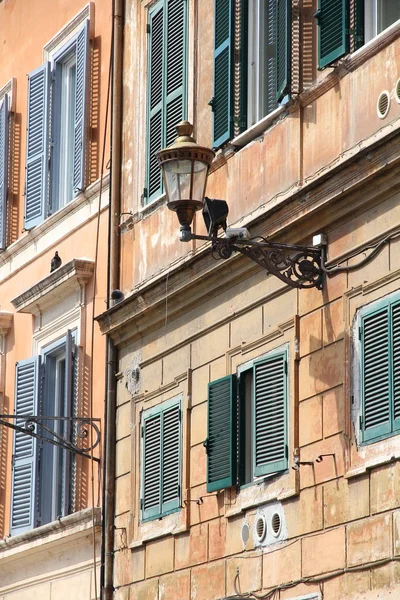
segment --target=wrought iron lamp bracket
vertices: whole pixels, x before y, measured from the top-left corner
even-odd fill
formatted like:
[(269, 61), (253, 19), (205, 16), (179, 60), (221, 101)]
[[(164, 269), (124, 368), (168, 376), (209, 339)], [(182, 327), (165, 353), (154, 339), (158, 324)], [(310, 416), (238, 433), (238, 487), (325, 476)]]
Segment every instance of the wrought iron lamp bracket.
[(235, 238), (224, 238), (203, 236), (190, 233), (190, 239), (211, 241), (213, 257), (220, 259), (228, 259), (235, 252), (239, 252), (257, 263), (269, 273), (273, 274), (285, 283), (294, 288), (313, 288), (322, 289), (325, 275), (322, 265), (325, 257), (325, 246), (305, 246), (275, 243), (266, 241), (246, 240)]
[[(0, 414), (0, 425), (10, 428), (17, 432), (27, 435), (69, 451), (70, 452), (91, 459), (92, 457), (91, 453), (99, 444), (101, 439), (100, 424), (100, 419), (96, 418), (74, 417), (35, 416), (29, 415), (14, 415)], [(75, 437), (79, 440), (88, 440), (90, 444), (83, 448), (78, 446), (74, 443), (61, 435), (49, 426), (49, 422), (58, 423), (65, 423), (71, 426), (76, 425)], [(99, 458), (93, 456), (93, 461), (100, 462)]]

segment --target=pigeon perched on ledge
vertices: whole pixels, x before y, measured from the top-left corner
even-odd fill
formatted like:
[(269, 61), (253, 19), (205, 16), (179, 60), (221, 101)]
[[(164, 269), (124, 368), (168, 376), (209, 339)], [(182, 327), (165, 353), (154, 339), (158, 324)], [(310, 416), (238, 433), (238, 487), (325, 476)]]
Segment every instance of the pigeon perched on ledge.
[(54, 271), (60, 267), (62, 263), (62, 260), (58, 254), (58, 251), (56, 251), (54, 256), (51, 261), (51, 266), (50, 273)]

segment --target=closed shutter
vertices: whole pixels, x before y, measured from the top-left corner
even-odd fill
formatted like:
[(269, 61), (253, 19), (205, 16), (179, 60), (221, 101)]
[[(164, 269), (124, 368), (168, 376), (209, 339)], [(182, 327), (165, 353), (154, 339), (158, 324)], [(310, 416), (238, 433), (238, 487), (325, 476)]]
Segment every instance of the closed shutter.
[[(12, 484), (11, 517), (11, 535), (16, 535), (36, 527), (36, 522), (37, 468), (38, 446), (36, 438), (21, 432), (15, 432), (14, 438)], [(15, 398), (15, 415), (38, 415), (38, 402), (39, 372), (40, 360), (38, 356), (16, 363)], [(23, 427), (25, 423), (25, 419), (16, 419), (16, 425)]]
[[(67, 330), (65, 353), (65, 408), (63, 416), (68, 417), (72, 417), (72, 407), (74, 387), (74, 361), (75, 347), (74, 338), (71, 330)], [(70, 508), (71, 502), (72, 464), (72, 453), (66, 450), (61, 450), (63, 455), (62, 460), (63, 467), (62, 482), (62, 512), (63, 516), (67, 515), (71, 512)], [(63, 431), (63, 436), (68, 442), (72, 441), (72, 431), (71, 422), (67, 420), (64, 424)]]
[(288, 468), (287, 429), (287, 355), (285, 351), (284, 353), (273, 355), (264, 360), (254, 363), (254, 413), (253, 417), (254, 429), (254, 476), (259, 476), (284, 470)]
[(143, 480), (142, 503), (142, 520), (154, 518), (160, 514), (161, 500), (161, 456), (162, 434), (162, 425), (161, 412), (145, 419), (143, 427)]
[(394, 430), (400, 430), (400, 303), (396, 304), (392, 305), (391, 311), (392, 329), (392, 372), (393, 414), (393, 426)]
[(5, 249), (7, 242), (7, 203), (8, 181), (8, 145), (9, 141), (8, 134), (8, 120), (9, 116), (8, 105), (8, 97), (6, 94), (0, 104), (0, 250)]
[(185, 88), (186, 78), (186, 20), (187, 0), (169, 0), (167, 7), (166, 52), (167, 61), (166, 80), (165, 146), (171, 145), (175, 140), (177, 136), (176, 125), (186, 117), (186, 92)]
[(164, 57), (163, 53), (164, 43), (164, 6), (162, 1), (149, 14), (150, 39), (149, 48), (148, 81), (148, 112), (147, 135), (147, 163), (146, 167), (147, 177), (147, 201), (150, 201), (162, 193), (162, 184), (161, 173), (156, 156), (156, 154), (163, 146), (163, 95)]
[(391, 429), (391, 419), (390, 400), (391, 396), (390, 365), (391, 348), (389, 314), (388, 306), (368, 314), (362, 319), (360, 336), (362, 341), (362, 373), (361, 380), (363, 405), (362, 410), (362, 436), (364, 442), (389, 433)]
[(276, 39), (277, 33), (277, 5), (275, 1), (268, 3), (268, 11), (267, 42), (266, 46), (267, 80), (267, 114), (273, 111), (277, 106), (277, 61), (276, 63), (277, 49)]
[(210, 492), (234, 485), (236, 476), (236, 453), (237, 421), (236, 417), (237, 411), (237, 380), (236, 375), (231, 375), (210, 383), (208, 387), (208, 437), (205, 444), (207, 451), (207, 491)]
[(216, 150), (232, 137), (233, 122), (232, 113), (233, 107), (232, 71), (233, 33), (233, 0), (215, 0), (214, 5), (214, 34), (215, 38), (214, 49), (214, 95), (211, 102), (213, 113), (213, 146)]
[(276, 11), (276, 101), (280, 102), (286, 95), (290, 93), (291, 77), (291, 52), (292, 40), (291, 5), (291, 1), (287, 0), (277, 0)]
[(348, 33), (349, 23), (349, 0), (319, 0), (317, 13), (315, 15), (318, 26), (318, 68), (322, 69), (345, 54), (349, 52), (349, 37)]
[(180, 458), (181, 454), (180, 429), (180, 405), (178, 404), (164, 411), (162, 415), (162, 490), (162, 507), (161, 511), (163, 515), (175, 510), (180, 507)]
[(76, 79), (75, 102), (74, 141), (73, 176), (73, 185), (74, 193), (76, 194), (83, 190), (85, 185), (85, 168), (87, 128), (88, 102), (89, 78), (89, 21), (86, 21), (84, 26), (78, 35), (76, 45)]
[(46, 217), (48, 200), (49, 144), (49, 109), (50, 87), (50, 64), (46, 63), (31, 73), (28, 80), (28, 114), (27, 133), (26, 166), (25, 209), (25, 229), (30, 229), (40, 223)]

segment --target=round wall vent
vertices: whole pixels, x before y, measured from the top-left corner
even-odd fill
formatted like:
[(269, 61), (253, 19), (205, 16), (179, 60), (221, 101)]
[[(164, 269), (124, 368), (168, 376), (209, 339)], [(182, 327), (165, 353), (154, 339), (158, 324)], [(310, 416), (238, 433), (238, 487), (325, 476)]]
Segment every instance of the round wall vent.
[(271, 520), (271, 525), (272, 533), (275, 537), (279, 537), (281, 530), (282, 525), (280, 516), (278, 513), (274, 513)]
[(241, 539), (244, 547), (246, 546), (249, 540), (250, 536), (250, 528), (248, 523), (243, 523), (241, 530)]
[(395, 89), (395, 97), (397, 102), (400, 103), (400, 78), (399, 78), (396, 84)]
[(382, 119), (386, 117), (389, 111), (390, 105), (390, 96), (388, 91), (382, 91), (378, 98), (377, 105), (377, 112), (378, 116)]
[(264, 515), (260, 515), (257, 519), (255, 525), (255, 530), (257, 542), (260, 543), (265, 539), (267, 531), (267, 527), (266, 522)]

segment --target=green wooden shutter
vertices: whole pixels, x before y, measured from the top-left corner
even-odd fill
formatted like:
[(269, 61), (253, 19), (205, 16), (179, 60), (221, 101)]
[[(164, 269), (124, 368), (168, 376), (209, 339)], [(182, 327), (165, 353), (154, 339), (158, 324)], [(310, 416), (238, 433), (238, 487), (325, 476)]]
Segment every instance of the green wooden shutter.
[(393, 410), (393, 430), (400, 430), (400, 303), (392, 304), (391, 311), (392, 333), (392, 384), (393, 404), (392, 402)]
[(354, 0), (354, 50), (358, 49), (364, 45), (365, 11), (365, 0)]
[(290, 93), (291, 77), (291, 50), (292, 32), (291, 1), (287, 0), (277, 0), (276, 15), (276, 99), (279, 103), (286, 95)]
[(73, 188), (75, 195), (83, 190), (85, 185), (85, 177), (86, 139), (88, 108), (89, 70), (89, 21), (87, 20), (84, 26), (78, 34), (76, 44), (76, 79), (75, 102), (74, 141), (73, 174)]
[(254, 471), (254, 476), (259, 476), (284, 470), (288, 468), (287, 431), (287, 354), (284, 352), (272, 355), (265, 359), (254, 362), (254, 406), (253, 410), (254, 444), (254, 455), (253, 459)]
[(349, 0), (319, 0), (318, 5), (318, 10), (315, 15), (318, 25), (318, 68), (321, 69), (325, 67), (342, 56), (349, 52), (349, 37), (348, 33), (349, 23)]
[(144, 419), (143, 430), (143, 461), (142, 504), (142, 520), (148, 520), (159, 516), (161, 511), (161, 458), (162, 436), (162, 423), (161, 412)]
[(363, 441), (368, 441), (391, 432), (391, 412), (390, 408), (391, 388), (391, 348), (389, 314), (389, 307), (387, 306), (366, 314), (361, 320), (361, 366), (362, 410), (362, 420), (361, 425)]
[(214, 33), (215, 37), (214, 50), (214, 94), (211, 104), (213, 112), (213, 147), (216, 149), (222, 146), (225, 142), (231, 138), (233, 125), (232, 112), (233, 97), (232, 82), (233, 27), (233, 0), (214, 0)]
[(166, 147), (172, 144), (177, 137), (176, 126), (181, 121), (186, 118), (186, 44), (187, 0), (169, 0), (167, 4), (166, 27), (166, 87), (165, 94), (166, 98), (165, 117), (165, 135), (163, 143)]
[[(13, 450), (12, 492), (11, 509), (11, 535), (16, 535), (36, 527), (36, 502), (38, 490), (38, 446), (37, 439), (33, 437), (20, 432), (15, 432)], [(15, 410), (16, 416), (23, 415), (38, 415), (39, 375), (40, 357), (35, 357), (16, 363), (15, 396)], [(16, 424), (22, 428), (25, 424), (25, 419), (17, 419)]]
[(267, 76), (267, 114), (273, 111), (277, 106), (277, 55), (277, 45), (276, 41), (277, 33), (277, 6), (276, 1), (268, 2), (268, 12), (267, 17), (268, 21), (267, 26), (266, 62)]
[(49, 142), (49, 120), (50, 78), (50, 64), (46, 63), (31, 73), (28, 80), (28, 101), (26, 167), (25, 212), (25, 229), (30, 229), (40, 223), (47, 216), (48, 204)]
[(163, 83), (164, 75), (164, 1), (157, 4), (149, 13), (149, 50), (148, 73), (148, 105), (147, 136), (146, 193), (148, 202), (160, 195), (162, 191), (162, 184), (161, 173), (156, 156), (156, 154), (163, 146), (163, 93), (164, 87)]
[(236, 474), (236, 439), (237, 421), (236, 417), (237, 409), (237, 380), (236, 375), (231, 375), (208, 384), (208, 437), (205, 443), (207, 451), (207, 491), (210, 492), (234, 485)]
[(161, 513), (164, 515), (177, 510), (180, 506), (180, 479), (181, 435), (180, 433), (181, 429), (181, 414), (180, 403), (168, 409), (165, 409), (162, 414), (162, 482), (162, 502)]
[(0, 251), (6, 247), (7, 237), (7, 210), (8, 176), (8, 145), (9, 143), (8, 132), (9, 112), (8, 105), (8, 97), (6, 94), (0, 104)]

